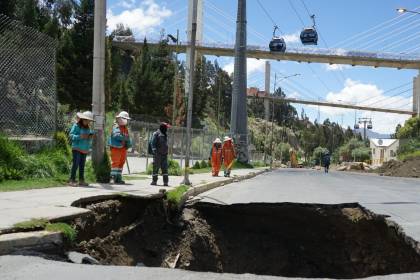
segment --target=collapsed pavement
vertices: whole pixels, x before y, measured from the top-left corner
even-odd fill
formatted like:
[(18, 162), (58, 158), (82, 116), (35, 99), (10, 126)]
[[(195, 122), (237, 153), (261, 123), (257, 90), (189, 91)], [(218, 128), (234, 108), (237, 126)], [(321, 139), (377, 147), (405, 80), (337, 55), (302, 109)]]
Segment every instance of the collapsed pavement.
[(75, 220), (73, 224), (78, 231), (78, 239), (73, 249), (91, 256), (104, 265), (122, 265), (175, 268), (196, 271), (205, 271), (225, 273), (246, 273), (293, 277), (315, 277), (352, 278), (399, 273), (420, 272), (420, 255), (416, 249), (417, 243), (403, 234), (398, 226), (356, 204), (327, 205), (287, 203), (260, 203), (225, 205), (198, 202), (188, 206), (176, 214), (160, 199), (152, 199), (126, 198), (108, 200), (77, 206), (91, 209), (90, 214)]

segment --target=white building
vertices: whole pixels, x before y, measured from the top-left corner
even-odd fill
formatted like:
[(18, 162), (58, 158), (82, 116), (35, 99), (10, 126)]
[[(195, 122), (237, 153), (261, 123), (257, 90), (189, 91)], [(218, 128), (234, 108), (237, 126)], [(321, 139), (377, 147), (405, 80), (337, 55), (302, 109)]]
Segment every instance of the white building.
[(399, 140), (397, 139), (370, 139), (371, 156), (372, 160), (372, 165), (382, 165), (383, 163), (388, 161), (392, 159), (396, 159), (396, 155), (399, 145)]

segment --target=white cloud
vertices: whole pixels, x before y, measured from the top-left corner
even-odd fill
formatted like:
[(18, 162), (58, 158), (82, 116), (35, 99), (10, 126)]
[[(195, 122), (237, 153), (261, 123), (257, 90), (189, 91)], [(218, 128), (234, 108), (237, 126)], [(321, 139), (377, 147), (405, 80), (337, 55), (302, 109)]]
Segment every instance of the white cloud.
[(326, 70), (329, 71), (340, 71), (342, 70), (351, 68), (351, 66), (349, 65), (333, 64), (329, 64), (325, 65)]
[(122, 7), (127, 8), (129, 9), (134, 7), (135, 5), (136, 0), (124, 0), (118, 3), (118, 5)]
[(293, 92), (289, 94), (286, 94), (288, 98), (297, 98), (301, 97), (301, 94), (296, 91)]
[[(394, 108), (398, 108), (412, 102), (411, 98), (408, 98), (400, 96), (385, 96), (382, 90), (373, 84), (367, 84), (347, 79), (342, 90), (336, 93), (332, 92), (328, 93), (325, 99), (327, 102), (364, 105), (372, 107)], [(395, 128), (398, 123), (403, 123), (410, 116), (385, 113), (363, 111), (362, 113), (358, 112), (358, 117), (372, 117), (375, 132), (384, 133), (391, 133), (395, 132)], [(320, 107), (320, 111), (325, 115), (333, 117), (342, 114), (348, 113), (350, 109), (345, 109), (326, 107)], [(313, 108), (317, 108), (317, 106), (312, 106)]]
[[(107, 13), (107, 24), (110, 31), (114, 30), (117, 24), (121, 23), (131, 28), (136, 36), (141, 36), (147, 33), (155, 32), (155, 28), (162, 24), (163, 20), (171, 16), (172, 15), (172, 11), (155, 3), (155, 0), (144, 0), (139, 6), (138, 8), (130, 9), (125, 10), (118, 14), (114, 14), (110, 8)], [(135, 1), (133, 0), (126, 0), (127, 7), (128, 6), (134, 7)]]
[[(248, 76), (256, 72), (261, 72), (262, 74), (265, 70), (265, 61), (267, 60), (261, 59), (259, 60), (251, 58), (248, 58), (247, 61), (247, 74)], [(230, 62), (223, 67), (223, 71), (224, 70), (230, 74), (232, 74), (234, 71), (234, 62)]]
[(300, 41), (300, 32), (295, 32), (297, 33), (289, 34), (285, 34), (283, 37), (286, 43), (296, 43)]

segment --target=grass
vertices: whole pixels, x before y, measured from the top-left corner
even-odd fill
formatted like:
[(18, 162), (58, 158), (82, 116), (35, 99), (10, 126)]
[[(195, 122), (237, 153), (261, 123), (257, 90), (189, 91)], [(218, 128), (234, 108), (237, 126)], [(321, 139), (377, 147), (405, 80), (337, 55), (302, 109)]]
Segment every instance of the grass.
[(181, 185), (172, 190), (167, 192), (167, 200), (172, 203), (178, 205), (181, 201), (183, 195), (187, 192), (188, 188), (189, 187), (185, 185)]
[(47, 226), (48, 222), (48, 220), (42, 218), (40, 219), (32, 219), (28, 221), (21, 222), (14, 225), (14, 228), (21, 230), (38, 229), (43, 229)]
[(21, 222), (14, 225), (14, 228), (20, 230), (39, 230), (43, 229), (47, 231), (54, 232), (61, 232), (66, 240), (72, 243), (73, 242), (75, 241), (77, 235), (77, 231), (71, 226), (69, 224), (63, 223), (51, 223), (46, 219), (42, 218), (40, 219), (32, 219), (28, 221)]
[(66, 240), (72, 243), (76, 240), (77, 235), (77, 231), (72, 227), (68, 224), (64, 223), (54, 223), (50, 224), (50, 223), (45, 226), (45, 230), (47, 231), (54, 232), (61, 232)]
[(57, 178), (36, 178), (32, 179), (14, 180), (7, 180), (0, 183), (0, 192), (17, 191), (27, 190), (32, 189), (38, 189), (56, 187), (61, 187), (65, 185), (68, 178), (64, 176)]

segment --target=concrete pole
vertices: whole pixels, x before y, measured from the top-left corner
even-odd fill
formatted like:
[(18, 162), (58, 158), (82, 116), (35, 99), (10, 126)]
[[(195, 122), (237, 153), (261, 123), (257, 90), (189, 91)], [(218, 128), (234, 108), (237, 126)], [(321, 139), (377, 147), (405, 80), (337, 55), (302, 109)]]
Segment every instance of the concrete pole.
[[(271, 66), (269, 61), (266, 61), (265, 66), (265, 92), (268, 97), (270, 94), (270, 80), (271, 70)], [(266, 121), (269, 121), (270, 115), (269, 99), (264, 99), (265, 118)]]
[(413, 112), (417, 112), (417, 117), (420, 117), (420, 72), (413, 80)]
[(188, 99), (187, 120), (187, 132), (186, 149), (185, 166), (185, 170), (183, 184), (187, 185), (191, 185), (189, 178), (189, 172), (191, 145), (191, 135), (192, 117), (192, 113), (194, 82), (195, 60), (196, 42), (197, 20), (197, 4), (198, 0), (192, 0), (192, 8), (193, 12), (192, 14), (191, 39), (190, 43), (189, 64), (187, 69), (186, 69), (189, 74), (188, 76), (189, 78), (187, 83), (189, 83)]
[[(203, 0), (188, 0), (188, 17), (187, 34), (188, 42), (192, 42), (192, 33), (193, 17), (196, 24), (196, 41), (199, 45), (203, 39)], [(186, 51), (186, 66), (190, 65), (191, 50), (191, 46), (187, 46)], [(189, 83), (185, 82), (184, 87), (185, 91), (185, 95), (187, 95), (189, 91)], [(185, 73), (185, 81), (190, 81), (189, 80), (189, 73), (187, 70)], [(196, 12), (193, 11), (193, 5), (196, 1)], [(194, 56), (197, 57), (197, 53), (195, 53)]]
[(247, 62), (246, 58), (247, 42), (247, 32), (246, 27), (247, 23), (246, 18), (246, 0), (238, 0), (237, 25), (236, 32), (235, 53), (234, 76), (232, 97), (231, 124), (231, 134), (238, 145), (238, 161), (244, 163), (249, 163), (248, 146), (247, 114), (247, 98), (246, 94), (247, 86)]
[[(270, 117), (270, 100), (266, 98), (264, 99), (265, 119), (265, 125), (264, 152), (264, 163), (266, 163), (267, 157), (266, 148), (265, 146), (267, 137), (268, 129), (268, 124)], [(270, 94), (270, 84), (271, 66), (269, 61), (266, 61), (265, 66), (265, 93), (267, 98)]]
[(174, 76), (174, 83), (173, 96), (172, 117), (172, 124), (171, 139), (170, 154), (173, 159), (174, 139), (175, 123), (177, 107), (176, 100), (178, 88), (178, 61), (177, 59), (178, 55), (179, 35), (179, 30), (177, 30), (177, 34), (176, 41), (177, 48), (175, 53), (174, 70), (175, 71)]
[(94, 127), (98, 131), (93, 145), (93, 149), (92, 156), (93, 164), (97, 166), (103, 159), (105, 146), (104, 145), (105, 106), (105, 49), (106, 27), (106, 0), (95, 0), (94, 21), (94, 39), (93, 62), (93, 73), (92, 96), (92, 109), (95, 121)]

